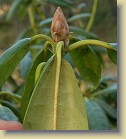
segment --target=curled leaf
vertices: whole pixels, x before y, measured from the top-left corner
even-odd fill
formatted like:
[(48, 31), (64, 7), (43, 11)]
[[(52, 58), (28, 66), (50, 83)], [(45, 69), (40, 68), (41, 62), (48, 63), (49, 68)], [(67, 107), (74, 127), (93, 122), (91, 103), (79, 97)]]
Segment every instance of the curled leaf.
[(36, 70), (35, 77), (35, 84), (38, 79), (42, 70), (44, 67), (46, 63), (47, 62), (43, 62), (39, 64)]

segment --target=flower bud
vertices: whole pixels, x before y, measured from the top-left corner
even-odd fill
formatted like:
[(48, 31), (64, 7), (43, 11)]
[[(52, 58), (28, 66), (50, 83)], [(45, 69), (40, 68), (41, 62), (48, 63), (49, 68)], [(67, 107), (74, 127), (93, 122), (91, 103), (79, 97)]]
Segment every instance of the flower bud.
[(58, 7), (54, 15), (54, 16), (51, 27), (51, 34), (53, 38), (53, 39), (55, 42), (64, 41), (65, 45), (67, 45), (69, 41), (68, 40), (69, 32), (69, 28), (66, 20), (62, 11), (60, 7)]

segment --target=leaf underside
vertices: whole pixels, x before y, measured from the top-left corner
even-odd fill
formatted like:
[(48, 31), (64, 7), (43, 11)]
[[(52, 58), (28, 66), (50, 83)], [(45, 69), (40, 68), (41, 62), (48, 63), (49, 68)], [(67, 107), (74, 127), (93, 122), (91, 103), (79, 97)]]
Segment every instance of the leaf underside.
[(86, 100), (87, 116), (88, 114), (89, 128), (91, 130), (110, 130), (110, 127), (108, 119), (104, 112), (101, 108), (98, 103), (90, 99), (88, 100)]
[(0, 103), (0, 118), (1, 120), (12, 121), (18, 121), (18, 119), (10, 109), (4, 106), (3, 107)]
[(115, 109), (110, 105), (103, 100), (97, 99), (96, 98), (96, 102), (102, 107), (100, 108), (104, 108), (103, 109), (107, 115), (114, 119), (117, 119), (117, 113), (116, 109)]
[(37, 66), (42, 62), (44, 62), (48, 60), (48, 59), (52, 54), (48, 49), (46, 57), (43, 50), (44, 49), (42, 49), (37, 56), (32, 65), (28, 73), (28, 75), (26, 79), (26, 83), (23, 94), (22, 98), (21, 109), (21, 114), (22, 120), (23, 120), (26, 110), (28, 104), (34, 88), (35, 80), (35, 74)]
[[(59, 53), (53, 57), (48, 64), (48, 66), (45, 65), (45, 71), (42, 72), (38, 80), (35, 88), (32, 95), (23, 121), (25, 129), (40, 130), (86, 130), (88, 129), (88, 125), (86, 111), (85, 107), (83, 103), (83, 97), (76, 80), (75, 75), (69, 63), (64, 60), (61, 60), (59, 65), (57, 55), (59, 55)], [(58, 78), (57, 75), (57, 68), (60, 72)], [(58, 87), (56, 91), (56, 86), (58, 86)]]

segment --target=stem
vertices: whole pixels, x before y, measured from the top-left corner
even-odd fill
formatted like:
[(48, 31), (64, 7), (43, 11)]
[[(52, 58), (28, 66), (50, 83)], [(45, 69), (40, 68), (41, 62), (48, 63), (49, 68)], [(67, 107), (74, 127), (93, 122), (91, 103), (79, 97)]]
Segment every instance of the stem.
[(67, 53), (77, 48), (84, 46), (91, 45), (95, 46), (99, 46), (109, 49), (117, 51), (110, 45), (110, 44), (102, 41), (96, 40), (82, 40), (77, 42), (76, 42), (70, 45), (69, 46), (69, 47), (65, 49), (65, 53)]
[(94, 0), (93, 8), (92, 9), (92, 13), (87, 26), (85, 30), (89, 32), (92, 26), (95, 16), (98, 3), (98, 0)]
[[(46, 41), (44, 45), (44, 49), (43, 47), (44, 53), (44, 60), (47, 54), (48, 47), (50, 43), (49, 41)], [(52, 48), (53, 53), (54, 52), (54, 48), (51, 44)]]
[(37, 30), (35, 22), (34, 13), (32, 6), (31, 4), (28, 8), (28, 14), (31, 27), (32, 28), (33, 28), (34, 33), (37, 34), (38, 34), (38, 30)]
[(44, 45), (44, 49), (43, 47), (45, 54), (47, 52), (48, 46), (50, 43), (51, 42), (46, 41)]
[(28, 8), (28, 13), (30, 24), (33, 28), (35, 26), (35, 22), (34, 15), (32, 9), (32, 7), (31, 4)]
[(31, 41), (33, 41), (40, 38), (46, 39), (53, 47), (54, 43), (53, 40), (49, 37), (43, 34), (39, 34), (37, 35), (36, 35), (32, 37), (31, 36)]

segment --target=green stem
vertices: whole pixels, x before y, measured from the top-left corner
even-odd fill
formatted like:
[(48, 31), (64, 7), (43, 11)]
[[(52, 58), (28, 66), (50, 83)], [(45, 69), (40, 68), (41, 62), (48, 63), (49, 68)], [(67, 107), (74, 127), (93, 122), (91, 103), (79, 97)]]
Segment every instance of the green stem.
[(62, 49), (63, 51), (64, 43), (63, 41), (58, 41), (60, 42), (55, 43), (54, 48), (54, 53), (57, 53), (58, 47), (62, 47)]
[(65, 49), (65, 53), (67, 53), (75, 49), (80, 47), (89, 45), (94, 46), (99, 46), (109, 49), (117, 51), (110, 45), (110, 44), (102, 41), (96, 40), (82, 40), (77, 42), (76, 42), (70, 45), (69, 46), (69, 47)]
[(31, 36), (31, 41), (33, 41), (40, 38), (45, 39), (53, 46), (54, 44), (53, 40), (49, 37), (47, 35), (41, 34), (37, 34), (39, 35), (36, 35), (32, 37)]
[(48, 41), (46, 41), (44, 45), (44, 51), (46, 54), (49, 44), (51, 43)]
[(89, 32), (92, 26), (95, 16), (97, 8), (98, 2), (98, 0), (94, 0), (93, 8), (92, 9), (92, 13), (87, 26), (86, 28), (86, 32), (87, 30)]
[(32, 9), (32, 7), (31, 4), (28, 8), (28, 13), (30, 24), (33, 28), (35, 26), (35, 22), (34, 15)]
[(31, 27), (32, 27), (35, 34), (38, 34), (38, 32), (35, 21), (33, 7), (32, 9), (32, 5), (31, 4), (28, 8), (28, 14)]
[[(44, 60), (46, 58), (48, 47), (50, 43), (49, 41), (46, 41), (44, 45), (44, 49), (43, 47), (44, 53)], [(51, 44), (52, 48), (53, 53), (54, 52), (54, 48)]]

